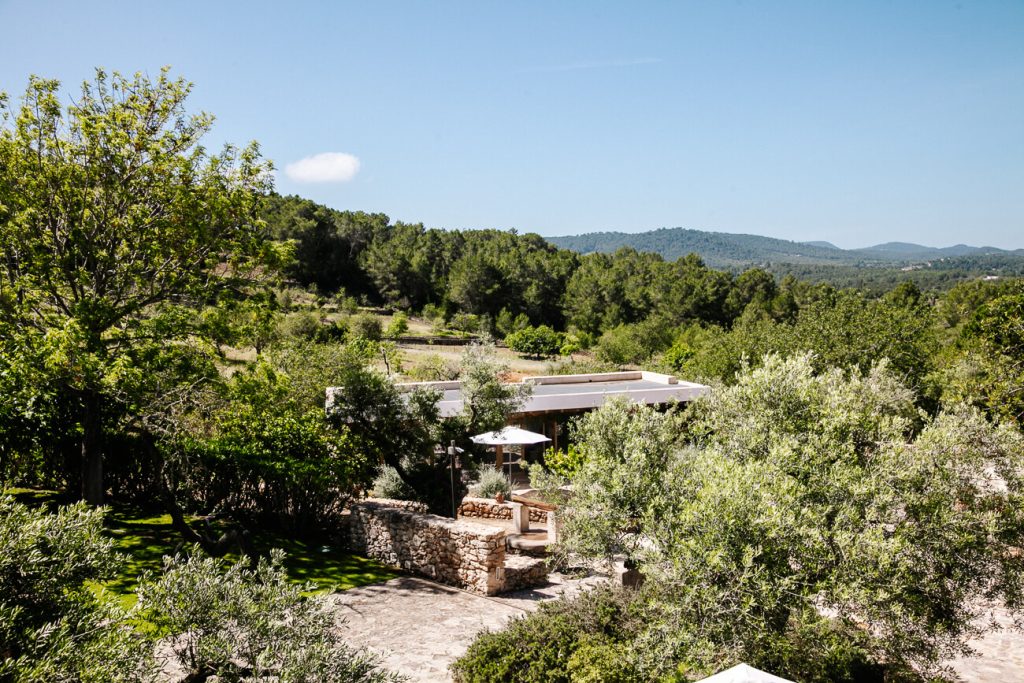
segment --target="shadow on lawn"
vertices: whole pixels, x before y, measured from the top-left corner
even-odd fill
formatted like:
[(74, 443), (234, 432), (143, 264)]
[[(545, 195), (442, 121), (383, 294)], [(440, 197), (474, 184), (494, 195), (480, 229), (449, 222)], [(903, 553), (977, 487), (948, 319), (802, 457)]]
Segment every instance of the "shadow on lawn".
[[(140, 576), (147, 571), (157, 575), (161, 569), (163, 556), (190, 549), (172, 525), (170, 516), (126, 504), (113, 503), (108, 506), (104, 521), (107, 535), (115, 541), (117, 549), (125, 555), (125, 563), (116, 576), (102, 586), (116, 595), (131, 599)], [(400, 572), (372, 560), (347, 553), (336, 547), (280, 534), (261, 533), (253, 537), (253, 550), (262, 555), (268, 554), (272, 548), (282, 548), (286, 554), (284, 565), (290, 580), (296, 583), (314, 583), (318, 592), (346, 589), (386, 581), (399, 576)], [(26, 489), (6, 490), (20, 502), (33, 506), (44, 505), (49, 509), (68, 502), (57, 492)], [(235, 552), (225, 556), (225, 562), (236, 562), (239, 557)]]

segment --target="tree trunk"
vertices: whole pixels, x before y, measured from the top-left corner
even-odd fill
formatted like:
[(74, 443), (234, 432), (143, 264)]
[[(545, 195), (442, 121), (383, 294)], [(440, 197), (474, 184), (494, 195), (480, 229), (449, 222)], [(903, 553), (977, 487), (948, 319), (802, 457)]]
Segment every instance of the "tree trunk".
[(96, 392), (89, 392), (85, 397), (82, 418), (81, 460), (82, 498), (88, 505), (98, 506), (103, 504), (103, 465), (101, 445), (101, 424), (98, 404), (99, 400)]

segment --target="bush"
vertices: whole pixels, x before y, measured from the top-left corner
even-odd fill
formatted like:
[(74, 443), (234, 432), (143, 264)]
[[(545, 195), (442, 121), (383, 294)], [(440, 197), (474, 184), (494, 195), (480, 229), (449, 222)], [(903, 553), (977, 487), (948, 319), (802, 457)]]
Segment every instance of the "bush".
[[(570, 599), (560, 599), (542, 604), (537, 612), (515, 619), (502, 631), (485, 633), (477, 637), (465, 654), (450, 666), (456, 683), (489, 683), (493, 681), (509, 681), (525, 683), (566, 683), (579, 680), (629, 682), (642, 680), (632, 674), (627, 650), (615, 646), (616, 641), (623, 642), (635, 626), (631, 614), (634, 595), (621, 589), (605, 587), (592, 590)], [(611, 658), (608, 646), (618, 653), (618, 662)]]
[(595, 373), (612, 372), (618, 370), (618, 366), (602, 361), (585, 358), (581, 359), (568, 358), (548, 362), (545, 366), (544, 374), (551, 375), (590, 374)]
[(354, 338), (360, 338), (372, 341), (379, 341), (382, 337), (382, 325), (379, 317), (370, 313), (361, 313), (350, 317), (348, 326), (349, 334)]
[(385, 332), (385, 336), (392, 338), (399, 337), (407, 333), (409, 328), (408, 319), (408, 315), (405, 313), (400, 311), (395, 313)]
[(470, 494), (476, 497), (491, 498), (495, 498), (498, 493), (503, 493), (507, 499), (511, 494), (511, 483), (508, 478), (504, 473), (489, 467), (483, 467), (480, 473), (480, 477), (479, 481), (470, 486)]
[(418, 358), (417, 364), (403, 372), (409, 379), (415, 381), (449, 381), (458, 379), (460, 371), (458, 362), (447, 360), (438, 354), (428, 354)]
[(503, 308), (498, 315), (495, 321), (495, 327), (498, 333), (506, 336), (529, 326), (530, 322), (526, 314), (521, 312), (514, 316), (507, 308)]
[(284, 553), (274, 549), (269, 559), (262, 558), (252, 567), (246, 558), (223, 571), (219, 561), (201, 554), (165, 558), (163, 574), (155, 579), (145, 576), (138, 590), (137, 614), (160, 632), (171, 636), (174, 647), (169, 649), (183, 670), (218, 675), (224, 680), (314, 680), (329, 683), (381, 683), (399, 680), (395, 675), (379, 668), (376, 658), (352, 649), (337, 639), (334, 615), (324, 596), (304, 597), (302, 593), (314, 590), (314, 584), (296, 585), (289, 582), (282, 565)]
[(373, 497), (399, 500), (411, 500), (413, 493), (406, 483), (400, 477), (397, 470), (393, 467), (384, 465), (380, 468), (380, 472), (375, 479), (372, 486), (371, 493)]
[(135, 631), (117, 602), (101, 602), (90, 586), (115, 576), (123, 559), (113, 551), (113, 542), (102, 534), (102, 511), (80, 504), (60, 508), (53, 514), (15, 502), (10, 496), (0, 500), (0, 681), (130, 681), (144, 679), (142, 672), (149, 668), (149, 650), (142, 635)]
[(309, 310), (287, 314), (280, 322), (278, 327), (280, 336), (286, 339), (303, 341), (316, 339), (321, 331), (322, 325), (317, 315)]
[(604, 333), (598, 342), (597, 355), (600, 360), (618, 365), (639, 364), (646, 362), (655, 354), (665, 349), (672, 343), (672, 328), (657, 319), (649, 319), (640, 323), (620, 325)]
[(512, 350), (518, 353), (537, 358), (554, 356), (558, 354), (563, 340), (563, 336), (544, 324), (538, 327), (527, 327), (509, 334), (505, 339), (506, 345)]
[(455, 314), (448, 323), (448, 327), (454, 330), (468, 334), (474, 334), (480, 332), (482, 328), (481, 319), (478, 315), (460, 312)]
[(574, 445), (570, 445), (564, 450), (557, 450), (550, 448), (545, 451), (544, 456), (544, 460), (546, 467), (554, 473), (566, 479), (571, 479), (582, 466), (584, 462), (585, 458), (583, 450)]

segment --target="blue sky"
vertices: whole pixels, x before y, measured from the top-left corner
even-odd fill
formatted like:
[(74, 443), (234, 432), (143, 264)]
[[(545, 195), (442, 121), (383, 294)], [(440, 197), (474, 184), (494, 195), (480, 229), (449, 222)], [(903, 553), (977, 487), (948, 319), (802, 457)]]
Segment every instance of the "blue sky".
[[(491, 227), (554, 235), (606, 230), (638, 231), (672, 226), (761, 234), (797, 240), (828, 240), (847, 248), (900, 239), (941, 247), (959, 242), (1024, 248), (1024, 1), (822, 2), (408, 2), (55, 2), (0, 0), (0, 89), (17, 96), (32, 72), (76, 85), (96, 67), (156, 73), (166, 63), (195, 83), (191, 106), (218, 116), (211, 142), (258, 140), (278, 168), (277, 188), (344, 209), (384, 212), (394, 219), (450, 228)], [(319, 164), (288, 165), (325, 152)]]

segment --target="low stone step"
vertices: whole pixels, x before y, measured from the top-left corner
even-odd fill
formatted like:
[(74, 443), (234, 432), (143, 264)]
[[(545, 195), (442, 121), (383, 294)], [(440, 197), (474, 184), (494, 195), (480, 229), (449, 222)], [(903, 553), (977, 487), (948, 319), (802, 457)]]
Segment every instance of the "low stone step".
[(548, 548), (550, 543), (545, 536), (540, 537), (536, 534), (513, 534), (506, 534), (506, 548), (511, 552), (517, 552), (521, 554), (536, 557), (545, 557), (548, 553)]
[(538, 558), (513, 555), (507, 555), (503, 567), (503, 591), (510, 591), (541, 586), (547, 583), (548, 570), (546, 561)]

